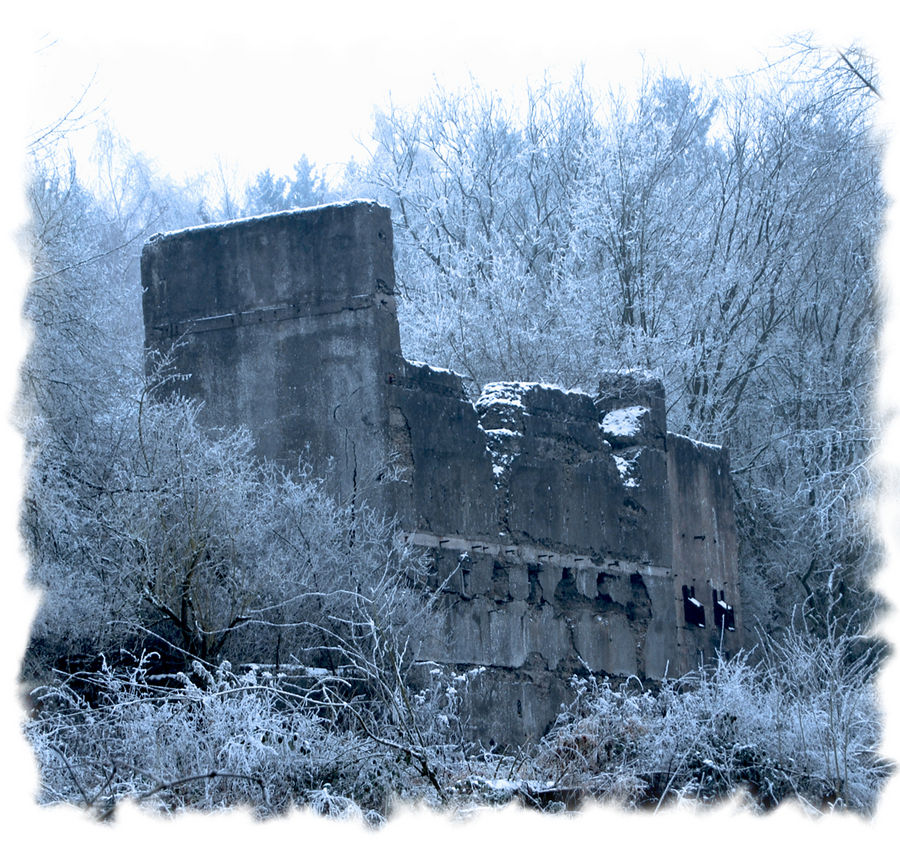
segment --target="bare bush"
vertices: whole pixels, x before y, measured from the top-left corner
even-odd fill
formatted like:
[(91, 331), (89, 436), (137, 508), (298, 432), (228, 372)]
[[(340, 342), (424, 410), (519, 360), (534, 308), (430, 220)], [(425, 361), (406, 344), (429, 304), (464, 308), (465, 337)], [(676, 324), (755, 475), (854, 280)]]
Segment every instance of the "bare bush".
[(815, 813), (843, 806), (866, 814), (874, 809), (882, 783), (891, 766), (879, 757), (880, 725), (872, 681), (872, 652), (853, 657), (854, 637), (836, 634), (826, 639), (793, 630), (783, 636), (767, 639), (766, 660), (752, 663), (743, 655), (681, 678), (664, 682), (658, 692), (645, 691), (634, 680), (616, 687), (604, 680), (574, 678), (575, 699), (541, 743), (535, 762), (539, 771), (557, 782), (595, 797), (657, 807), (670, 800), (711, 801), (745, 790), (752, 805), (768, 809), (787, 799), (796, 799)]
[(254, 806), (262, 816), (307, 803), (321, 808), (323, 792), (343, 801), (342, 813), (352, 807), (376, 821), (384, 811), (391, 787), (400, 777), (396, 766), (379, 745), (352, 731), (336, 731), (307, 695), (282, 689), (270, 673), (249, 671), (238, 676), (226, 662), (212, 673), (196, 662), (190, 676), (181, 673), (176, 690), (156, 686), (143, 664), (124, 674), (107, 668), (90, 676), (100, 703), (92, 704), (65, 684), (37, 689), (33, 694), (38, 714), (25, 726), (41, 767), (42, 802), (74, 802), (108, 817), (124, 798), (167, 811), (185, 808), (213, 809), (239, 805)]

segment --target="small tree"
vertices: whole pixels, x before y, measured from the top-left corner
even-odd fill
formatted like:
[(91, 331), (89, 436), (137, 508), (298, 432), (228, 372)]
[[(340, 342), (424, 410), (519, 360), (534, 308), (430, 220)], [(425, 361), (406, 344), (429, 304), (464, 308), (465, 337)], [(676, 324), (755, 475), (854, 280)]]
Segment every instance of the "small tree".
[(242, 211), (243, 215), (253, 215), (280, 211), (292, 208), (304, 208), (318, 205), (334, 200), (337, 196), (329, 187), (324, 176), (308, 159), (305, 154), (294, 165), (294, 177), (276, 176), (268, 169), (258, 174), (247, 188)]

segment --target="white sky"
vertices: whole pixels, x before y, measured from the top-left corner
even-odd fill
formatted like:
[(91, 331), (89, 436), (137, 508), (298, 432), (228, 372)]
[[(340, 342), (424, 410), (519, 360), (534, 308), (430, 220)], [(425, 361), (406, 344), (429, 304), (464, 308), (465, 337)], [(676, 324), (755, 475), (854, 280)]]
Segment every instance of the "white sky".
[[(578, 64), (585, 63), (588, 80), (600, 85), (632, 81), (640, 74), (642, 50), (651, 66), (661, 62), (690, 74), (724, 75), (757, 66), (760, 54), (792, 32), (811, 29), (821, 42), (845, 45), (858, 38), (879, 61), (889, 119), (895, 118), (900, 32), (890, 3), (861, 0), (806, 2), (653, 2), (649, 0), (512, 2), (453, 0), (406, 2), (279, 2), (275, 0), (118, 2), (35, 0), (32, 10), (5, 11), (0, 28), (4, 112), (0, 186), (5, 236), (0, 243), (0, 267), (12, 300), (1, 310), (0, 337), (7, 366), (0, 367), (0, 397), (11, 399), (26, 341), (17, 304), (27, 274), (11, 233), (24, 222), (22, 147), (29, 128), (50, 121), (65, 111), (94, 76), (88, 102), (104, 107), (117, 129), (164, 171), (178, 178), (215, 167), (217, 158), (246, 176), (265, 168), (285, 173), (303, 152), (320, 166), (362, 155), (355, 139), (368, 137), (374, 107), (387, 105), (389, 94), (398, 105), (411, 106), (431, 88), (434, 76), (451, 88), (473, 75), (485, 87), (508, 93), (545, 74), (566, 82)], [(34, 766), (24, 742), (11, 736), (19, 710), (12, 699), (4, 710), (4, 759), (0, 791), (10, 803), (32, 806)], [(3, 436), (3, 466), (8, 482), (0, 513), (3, 548), (16, 549), (21, 469), (21, 443), (10, 427)], [(11, 600), (19, 612), (3, 612), (3, 689), (12, 690), (32, 606), (26, 598)], [(880, 398), (895, 466), (891, 483), (898, 484), (899, 400), (892, 381), (885, 381)], [(4, 594), (19, 596), (25, 564), (13, 552), (4, 564)], [(767, 829), (744, 819), (737, 825), (722, 818), (729, 840), (755, 840)], [(816, 837), (853, 834), (858, 825), (828, 821), (815, 828)], [(897, 236), (885, 238), (885, 276), (894, 272)], [(882, 816), (892, 816), (900, 803), (896, 786), (883, 801)], [(896, 531), (900, 511), (895, 498), (892, 510), (884, 504), (883, 517)], [(885, 164), (889, 188), (897, 184), (896, 154)], [(884, 361), (899, 358), (896, 342), (884, 345)], [(900, 338), (900, 322), (895, 318), (886, 336)], [(517, 831), (542, 826), (543, 821), (531, 819)], [(4, 420), (11, 419), (9, 400), (1, 407)], [(695, 834), (679, 822), (680, 832)]]
[(758, 66), (761, 53), (791, 32), (815, 26), (818, 36), (845, 44), (872, 26), (864, 4), (834, 4), (839, 13), (828, 12), (828, 3), (757, 3), (758, 13), (726, 11), (729, 3), (572, 2), (568, 0), (517, 3), (463, 0), (404, 2), (289, 3), (269, 0), (140, 3), (140, 12), (123, 14), (128, 2), (38, 2), (23, 31), (24, 50), (31, 53), (24, 74), (29, 122), (40, 125), (65, 112), (93, 77), (87, 101), (106, 110), (119, 132), (176, 178), (214, 167), (218, 159), (247, 176), (264, 168), (286, 173), (302, 153), (323, 166), (362, 154), (356, 139), (367, 139), (374, 107), (387, 105), (389, 95), (400, 105), (414, 105), (432, 86), (434, 77), (452, 87), (464, 82), (470, 72), (484, 87), (520, 92), (528, 79), (539, 81), (545, 71), (565, 82), (584, 61), (588, 79), (600, 85), (634, 80), (640, 73), (642, 58), (693, 74), (726, 74)]

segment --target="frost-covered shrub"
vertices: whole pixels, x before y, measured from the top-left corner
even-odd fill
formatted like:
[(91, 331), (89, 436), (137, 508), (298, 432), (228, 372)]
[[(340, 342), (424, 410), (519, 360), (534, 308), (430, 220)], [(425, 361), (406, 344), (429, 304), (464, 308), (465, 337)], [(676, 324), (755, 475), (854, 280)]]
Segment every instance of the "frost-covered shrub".
[(42, 606), (33, 629), (34, 642), (48, 641), (45, 650), (59, 657), (73, 641), (79, 650), (96, 652), (129, 644), (128, 635), (157, 633), (194, 657), (214, 662), (223, 657), (260, 662), (287, 661), (292, 654), (305, 661), (326, 659), (339, 666), (346, 641), (360, 647), (369, 640), (373, 613), (379, 620), (381, 641), (401, 639), (422, 609), (421, 594), (410, 588), (419, 576), (420, 562), (409, 546), (397, 541), (392, 523), (363, 506), (350, 507), (334, 500), (302, 466), (289, 473), (255, 459), (253, 439), (244, 431), (206, 431), (197, 420), (198, 407), (182, 401), (145, 402), (116, 421), (115, 449), (107, 452), (108, 438), (85, 442), (80, 458), (58, 454), (50, 442), (38, 453), (31, 475), (23, 525), (32, 557), (32, 578), (45, 590)]
[(381, 822), (396, 801), (424, 802), (434, 806), (455, 802), (459, 795), (453, 784), (466, 773), (486, 771), (471, 764), (464, 752), (459, 706), (468, 677), (432, 666), (424, 686), (396, 685), (396, 707), (372, 696), (349, 697), (352, 674), (293, 665), (277, 676), (257, 665), (236, 673), (226, 661), (212, 672), (197, 661), (174, 678), (153, 674), (149, 655), (128, 671), (107, 666), (32, 691), (33, 717), (24, 728), (40, 763), (42, 803), (75, 802), (107, 817), (124, 798), (165, 811), (250, 806), (263, 816), (307, 805), (324, 814)]
[(673, 799), (713, 800), (744, 788), (755, 805), (769, 808), (791, 797), (816, 810), (844, 806), (864, 813), (873, 809), (889, 766), (877, 754), (881, 721), (875, 703), (870, 664), (866, 657), (855, 660), (849, 655), (850, 637), (823, 639), (793, 632), (770, 644), (766, 662), (750, 663), (744, 655), (676, 680), (665, 681), (657, 692), (646, 691), (633, 681), (617, 687), (595, 679), (573, 678), (575, 697), (540, 744), (535, 760), (537, 769), (563, 787), (577, 788), (588, 794), (633, 805), (654, 804)]
[(190, 675), (180, 674), (180, 687), (171, 689), (155, 686), (142, 666), (124, 674), (105, 669), (89, 678), (97, 687), (99, 703), (93, 706), (65, 684), (35, 690), (36, 715), (25, 727), (41, 768), (41, 802), (74, 802), (107, 814), (126, 797), (166, 810), (185, 808), (211, 809), (237, 805), (254, 806), (261, 815), (281, 812), (295, 805), (329, 806), (328, 812), (360, 811), (371, 819), (381, 815), (400, 780), (400, 769), (385, 748), (359, 733), (337, 728), (310, 699), (287, 690), (271, 675), (250, 671), (238, 677), (225, 662), (213, 675), (196, 662)]
[(646, 749), (648, 767), (656, 774), (655, 785), (656, 797), (661, 800), (673, 794), (706, 800), (728, 795), (740, 785), (749, 788), (764, 805), (778, 802), (790, 789), (781, 770), (779, 755), (771, 752), (775, 715), (778, 709), (777, 697), (765, 686), (759, 673), (742, 656), (730, 661), (722, 661), (710, 670), (702, 670), (675, 683), (666, 684), (660, 694), (661, 709), (655, 739)]
[(765, 672), (766, 684), (778, 698), (777, 729), (778, 747), (795, 773), (818, 799), (859, 808), (871, 808), (877, 798), (880, 784), (893, 766), (878, 755), (882, 722), (875, 689), (875, 672), (883, 654), (881, 645), (864, 637), (840, 632), (839, 619), (831, 618), (824, 623), (824, 635), (813, 635), (797, 623), (779, 637), (763, 637), (764, 660), (760, 670)]
[(651, 693), (629, 687), (627, 683), (615, 688), (605, 679), (573, 677), (572, 684), (575, 695), (573, 702), (563, 710), (553, 728), (540, 744), (536, 761), (536, 768), (560, 787), (583, 787), (595, 793), (629, 802), (636, 801), (647, 786), (638, 775), (644, 736), (654, 722), (658, 702)]
[[(343, 798), (382, 811), (391, 794), (424, 781), (424, 789), (440, 792), (444, 750), (449, 740), (431, 741), (445, 726), (432, 724), (433, 702), (412, 692), (407, 678), (432, 610), (421, 558), (400, 539), (392, 523), (365, 506), (338, 503), (301, 467), (290, 473), (254, 459), (252, 439), (243, 431), (206, 431), (198, 424), (196, 407), (183, 401), (146, 402), (118, 421), (117, 447), (104, 461), (86, 448), (83, 461), (42, 450), (32, 475), (25, 526), (33, 554), (33, 576), (46, 590), (25, 666), (29, 683), (44, 682), (51, 666), (81, 665), (78, 680), (43, 689), (39, 718), (29, 726), (45, 775), (45, 798), (90, 803), (127, 794), (172, 805), (213, 806), (245, 801), (274, 812), (318, 789), (320, 803), (336, 813)], [(173, 693), (151, 685), (148, 665), (115, 658), (99, 672), (95, 655), (137, 643), (160, 647), (170, 671), (229, 660), (270, 666), (273, 674), (301, 663), (317, 672), (312, 683), (252, 682), (225, 672)], [(310, 737), (308, 741), (275, 741), (279, 733)], [(276, 796), (261, 797), (270, 782)]]
[(538, 746), (507, 755), (489, 754), (466, 742), (461, 710), (469, 678), (438, 666), (425, 666), (425, 678), (417, 686), (381, 668), (373, 689), (384, 694), (357, 694), (362, 688), (351, 672), (307, 669), (304, 683), (300, 665), (278, 677), (258, 666), (237, 674), (225, 663), (212, 673), (197, 663), (170, 688), (158, 685), (143, 663), (125, 672), (108, 668), (33, 692), (34, 714), (26, 729), (41, 766), (43, 802), (74, 802), (107, 814), (125, 797), (166, 810), (248, 805), (265, 815), (303, 804), (335, 816), (363, 816), (374, 822), (386, 816), (394, 802), (409, 800), (458, 808), (516, 801), (545, 810), (589, 796), (638, 807), (676, 801), (712, 801), (744, 790), (751, 805), (767, 808), (793, 798), (814, 811), (840, 808), (871, 812), (889, 767), (877, 754), (879, 722), (870, 684), (871, 666), (847, 658), (847, 638), (837, 637), (830, 649), (817, 640), (788, 634), (758, 663), (740, 657), (649, 690), (633, 679), (619, 686), (598, 678), (573, 678), (574, 699)]

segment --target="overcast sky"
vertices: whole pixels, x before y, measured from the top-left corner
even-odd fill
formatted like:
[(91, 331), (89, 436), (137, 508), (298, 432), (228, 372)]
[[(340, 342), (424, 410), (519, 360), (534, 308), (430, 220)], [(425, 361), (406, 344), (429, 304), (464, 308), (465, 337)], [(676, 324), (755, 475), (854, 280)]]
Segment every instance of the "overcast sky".
[[(520, 93), (527, 81), (539, 81), (545, 73), (566, 82), (583, 62), (588, 80), (598, 85), (631, 83), (640, 75), (642, 61), (695, 75), (725, 75), (759, 66), (761, 55), (791, 32), (812, 28), (821, 40), (846, 45), (855, 38), (880, 35), (864, 3), (754, 3), (754, 11), (735, 12), (729, 3), (581, 2), (550, 0), (543, 2), (345, 2), (291, 3), (269, 0), (212, 3), (186, 0), (147, 3), (59, 2), (37, 2), (17, 46), (29, 55), (20, 79), (26, 88), (26, 117), (32, 129), (65, 112), (89, 84), (87, 102), (106, 112), (116, 129), (165, 172), (180, 178), (215, 166), (218, 160), (248, 176), (265, 168), (286, 173), (301, 154), (324, 166), (364, 155), (357, 141), (368, 139), (373, 109), (389, 102), (412, 106), (438, 81), (453, 88), (471, 75), (485, 87)], [(91, 135), (84, 133), (76, 149), (83, 156)], [(139, 12), (122, 11), (136, 4)]]

